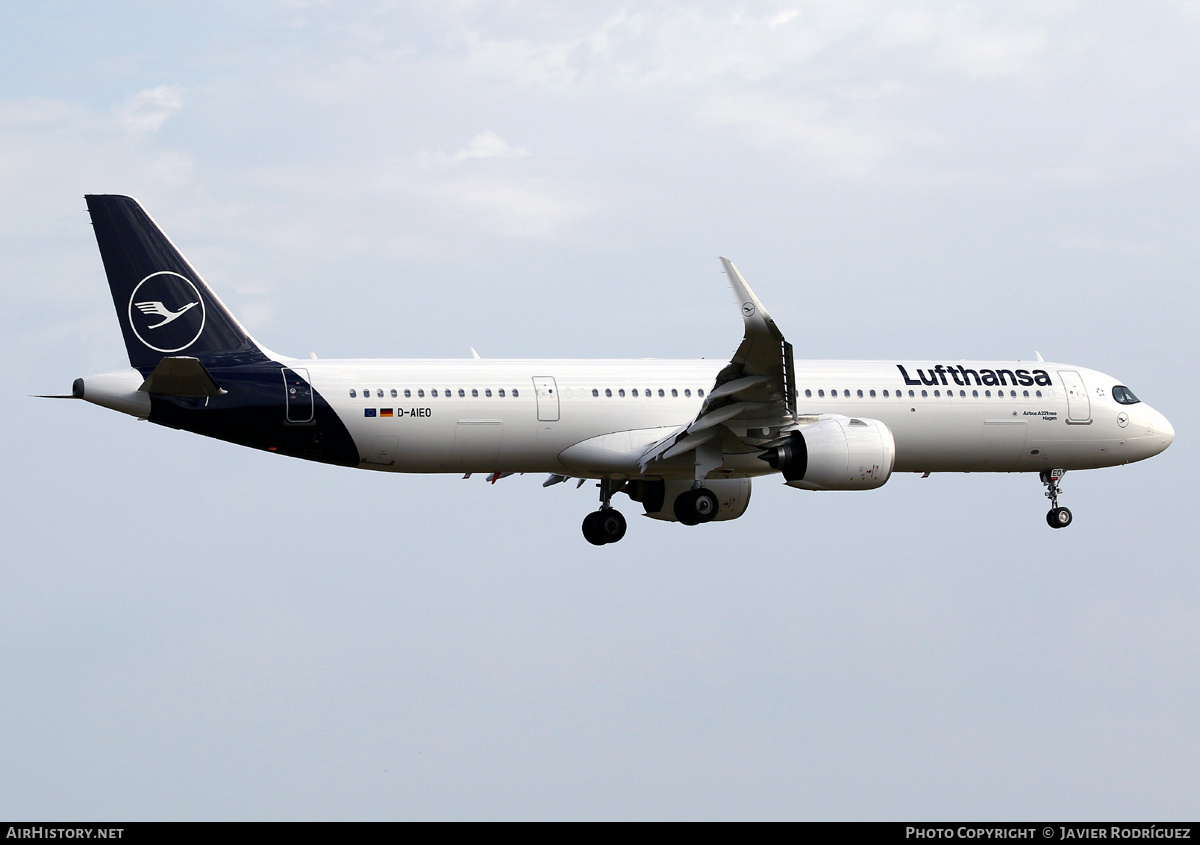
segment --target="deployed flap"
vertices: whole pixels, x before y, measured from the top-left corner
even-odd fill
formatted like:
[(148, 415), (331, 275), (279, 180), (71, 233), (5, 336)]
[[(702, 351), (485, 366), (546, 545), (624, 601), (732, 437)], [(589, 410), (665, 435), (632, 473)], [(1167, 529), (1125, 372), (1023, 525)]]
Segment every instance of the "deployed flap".
[(721, 261), (740, 309), (744, 324), (744, 337), (728, 365), (721, 370), (696, 418), (671, 436), (655, 444), (644, 453), (641, 460), (643, 471), (654, 461), (669, 459), (709, 442), (722, 426), (748, 445), (759, 446), (778, 438), (781, 428), (795, 423), (795, 381), (791, 347), (762, 304), (730, 260), (722, 256)]
[(164, 357), (141, 385), (140, 390), (148, 393), (188, 398), (196, 398), (213, 396), (225, 393), (215, 382), (208, 372), (196, 357)]

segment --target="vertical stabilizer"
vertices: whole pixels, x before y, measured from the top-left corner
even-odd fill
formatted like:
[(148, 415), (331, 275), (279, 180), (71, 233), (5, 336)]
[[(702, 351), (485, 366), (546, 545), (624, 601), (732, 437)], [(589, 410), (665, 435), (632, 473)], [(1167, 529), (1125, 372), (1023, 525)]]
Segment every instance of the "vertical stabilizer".
[(204, 361), (252, 362), (268, 360), (265, 355), (136, 200), (120, 195), (87, 195), (87, 203), (131, 365), (138, 368), (154, 368), (165, 356), (188, 355)]

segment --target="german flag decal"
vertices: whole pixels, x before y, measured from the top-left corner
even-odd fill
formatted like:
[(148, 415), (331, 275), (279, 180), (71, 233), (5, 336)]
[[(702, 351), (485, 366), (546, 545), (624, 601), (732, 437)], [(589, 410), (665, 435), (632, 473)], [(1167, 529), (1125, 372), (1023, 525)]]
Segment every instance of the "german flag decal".
[(393, 409), (389, 408), (380, 409), (379, 416), (389, 418), (393, 417)]

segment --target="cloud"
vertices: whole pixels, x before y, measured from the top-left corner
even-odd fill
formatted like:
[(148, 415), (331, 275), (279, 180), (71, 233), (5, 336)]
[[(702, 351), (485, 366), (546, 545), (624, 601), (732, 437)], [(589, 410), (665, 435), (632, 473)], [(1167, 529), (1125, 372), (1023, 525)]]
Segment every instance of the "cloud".
[(167, 120), (181, 108), (183, 103), (182, 89), (166, 85), (161, 85), (142, 91), (132, 97), (118, 112), (122, 124), (127, 131), (136, 135), (156, 133)]
[(962, 6), (956, 6), (940, 23), (936, 48), (939, 61), (943, 64), (975, 76), (1002, 76), (1018, 74), (1030, 69), (1035, 59), (1046, 52), (1049, 38), (1045, 31), (1033, 28), (1018, 30), (985, 24), (974, 11)]
[(475, 136), (465, 150), (461, 150), (454, 155), (459, 160), (470, 158), (520, 158), (530, 156), (529, 151), (523, 148), (510, 146), (494, 132), (489, 130)]
[(449, 154), (424, 151), (418, 154), (418, 160), (424, 163), (451, 163), (485, 159), (517, 159), (530, 157), (531, 153), (525, 148), (511, 146), (492, 130), (486, 130), (472, 138), (466, 147)]
[(509, 237), (538, 240), (546, 240), (587, 216), (592, 210), (588, 202), (576, 196), (566, 196), (556, 185), (537, 178), (508, 179), (504, 178), (467, 178), (463, 177), (429, 184), (428, 200), (447, 213), (452, 219), (473, 221), (475, 226)]
[(873, 172), (894, 144), (883, 127), (874, 127), (837, 116), (828, 104), (796, 98), (785, 99), (765, 94), (747, 95), (740, 93), (728, 93), (711, 99), (703, 105), (700, 114), (709, 123), (733, 127), (744, 142), (755, 148), (785, 152), (843, 176), (860, 177)]

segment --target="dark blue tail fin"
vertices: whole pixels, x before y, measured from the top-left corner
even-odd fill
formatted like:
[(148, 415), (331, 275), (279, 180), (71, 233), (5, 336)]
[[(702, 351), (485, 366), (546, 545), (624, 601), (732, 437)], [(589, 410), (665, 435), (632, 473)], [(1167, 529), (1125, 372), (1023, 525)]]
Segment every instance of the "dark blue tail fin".
[(116, 195), (87, 195), (86, 200), (132, 367), (153, 369), (165, 356), (186, 355), (206, 361), (251, 362), (268, 360), (264, 354), (135, 199)]

